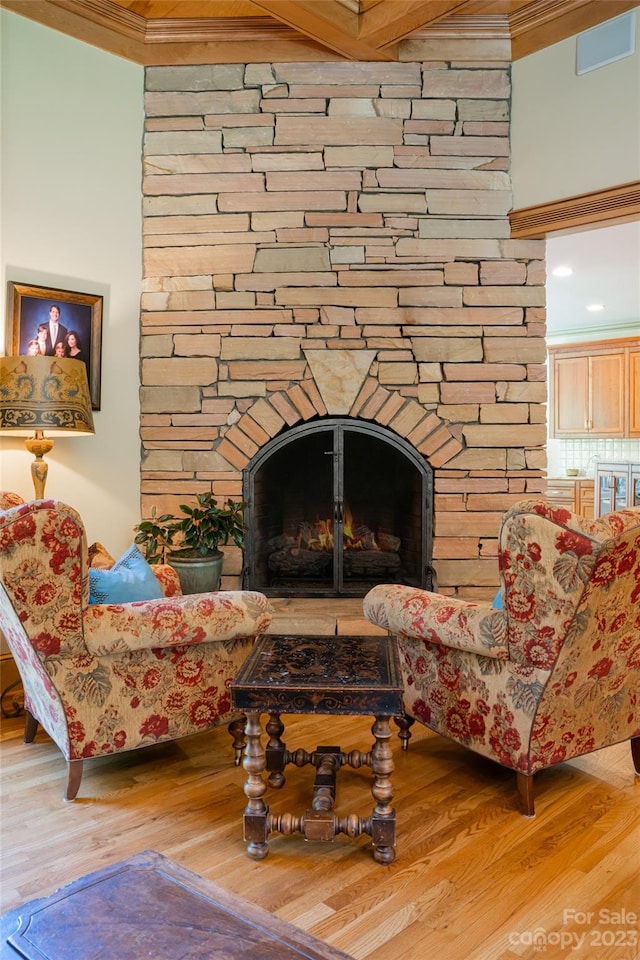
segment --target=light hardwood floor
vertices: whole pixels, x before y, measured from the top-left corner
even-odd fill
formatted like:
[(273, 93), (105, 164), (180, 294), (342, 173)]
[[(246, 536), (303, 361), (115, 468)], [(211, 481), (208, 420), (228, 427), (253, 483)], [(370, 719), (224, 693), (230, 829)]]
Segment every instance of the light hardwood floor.
[[(627, 743), (542, 772), (536, 778), (536, 817), (528, 821), (517, 812), (515, 775), (415, 725), (409, 752), (403, 753), (394, 737), (394, 798), (398, 819), (396, 862), (386, 867), (373, 861), (367, 836), (352, 841), (343, 836), (328, 844), (306, 843), (300, 836), (272, 836), (268, 858), (258, 863), (247, 858), (242, 837), (243, 769), (234, 767), (226, 729), (87, 763), (78, 799), (69, 805), (61, 801), (66, 767), (56, 746), (40, 731), (34, 744), (22, 743), (23, 719), (3, 719), (0, 725), (1, 797), (1, 912), (48, 893), (84, 874), (144, 850), (155, 850), (358, 958), (370, 960), (561, 960), (638, 960), (638, 923), (628, 914), (640, 913), (638, 789)], [(370, 719), (289, 717), (284, 738), (290, 749), (336, 743), (346, 750), (371, 747)], [(369, 770), (344, 768), (338, 775), (337, 812), (367, 815), (371, 808)], [(285, 789), (266, 793), (272, 812), (302, 813), (309, 806), (312, 768), (288, 768)], [(276, 632), (285, 632), (305, 605), (296, 600), (277, 605)], [(357, 627), (357, 611), (317, 611), (317, 616), (333, 618), (336, 630), (343, 615)]]

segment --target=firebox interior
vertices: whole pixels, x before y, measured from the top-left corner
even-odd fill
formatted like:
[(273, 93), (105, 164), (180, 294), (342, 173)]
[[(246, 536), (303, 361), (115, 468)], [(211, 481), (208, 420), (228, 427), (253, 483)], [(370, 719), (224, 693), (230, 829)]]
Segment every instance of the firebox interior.
[(429, 588), (433, 586), (431, 564), (433, 485), (431, 468), (409, 443), (390, 431), (364, 421), (326, 417), (289, 430), (263, 447), (244, 472), (244, 497), (248, 504), (245, 555), (245, 583), (248, 588), (279, 596), (362, 596), (377, 582), (400, 582)]

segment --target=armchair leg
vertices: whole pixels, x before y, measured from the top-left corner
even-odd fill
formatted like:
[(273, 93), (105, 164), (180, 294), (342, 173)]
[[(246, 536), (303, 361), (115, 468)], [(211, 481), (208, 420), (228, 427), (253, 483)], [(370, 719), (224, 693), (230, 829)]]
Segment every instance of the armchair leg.
[(82, 777), (83, 769), (83, 760), (79, 759), (77, 760), (68, 761), (67, 766), (67, 782), (64, 797), (64, 801), (74, 801), (77, 795)]
[(38, 722), (28, 710), (25, 710), (25, 722), (24, 737), (23, 739), (25, 743), (31, 743), (34, 741), (38, 727)]
[(640, 776), (640, 737), (635, 737), (630, 739), (632, 758), (636, 775)]
[(518, 791), (520, 812), (526, 817), (535, 817), (533, 784), (533, 775), (526, 775), (521, 772), (517, 772), (517, 785)]
[(415, 723), (415, 719), (404, 714), (405, 715), (394, 717), (394, 721), (399, 729), (398, 736), (401, 741), (402, 750), (408, 750), (409, 742), (411, 736), (410, 727)]
[(234, 762), (236, 766), (240, 766), (246, 745), (245, 727), (246, 725), (246, 716), (242, 716), (232, 721), (228, 726), (228, 730), (233, 740), (233, 748), (235, 752)]

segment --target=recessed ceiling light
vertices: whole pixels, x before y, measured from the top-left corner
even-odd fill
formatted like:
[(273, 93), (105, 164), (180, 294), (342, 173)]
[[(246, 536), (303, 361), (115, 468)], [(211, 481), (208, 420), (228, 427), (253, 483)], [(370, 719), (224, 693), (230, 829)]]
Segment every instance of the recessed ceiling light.
[(596, 303), (588, 305), (586, 309), (591, 312), (599, 312), (603, 310), (604, 310), (604, 305), (599, 303)]
[(558, 277), (566, 277), (572, 275), (573, 271), (571, 267), (567, 266), (558, 266), (552, 270), (552, 275)]

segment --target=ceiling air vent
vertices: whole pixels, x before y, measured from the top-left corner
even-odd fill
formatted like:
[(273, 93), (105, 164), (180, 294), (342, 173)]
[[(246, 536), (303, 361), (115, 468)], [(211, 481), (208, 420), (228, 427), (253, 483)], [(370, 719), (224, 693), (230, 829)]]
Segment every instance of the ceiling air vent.
[(635, 50), (635, 10), (623, 15), (582, 33), (577, 36), (577, 54), (576, 73), (579, 75), (624, 58), (633, 54)]

